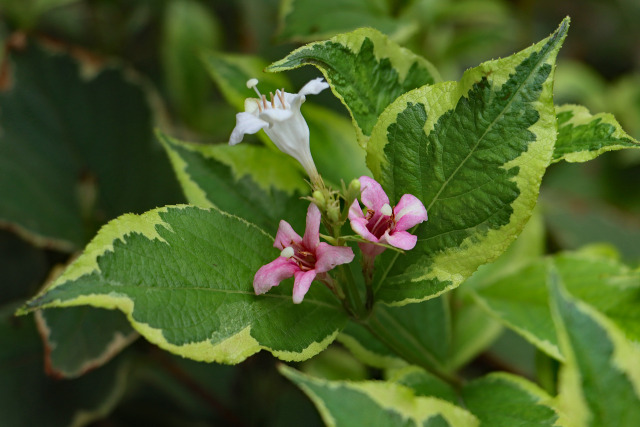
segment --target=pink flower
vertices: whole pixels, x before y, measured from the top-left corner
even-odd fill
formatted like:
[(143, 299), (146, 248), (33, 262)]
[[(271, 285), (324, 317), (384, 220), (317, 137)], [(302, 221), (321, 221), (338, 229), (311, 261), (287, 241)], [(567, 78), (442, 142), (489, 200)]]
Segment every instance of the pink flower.
[(263, 294), (273, 287), (278, 286), (281, 281), (294, 276), (293, 302), (297, 304), (301, 303), (312, 282), (316, 278), (331, 287), (332, 282), (326, 273), (338, 265), (352, 262), (354, 254), (351, 248), (344, 246), (332, 246), (324, 242), (320, 243), (319, 234), (321, 214), (317, 206), (312, 203), (308, 209), (306, 221), (306, 230), (302, 239), (285, 220), (281, 220), (274, 244), (274, 246), (282, 251), (280, 256), (270, 263), (265, 265), (258, 270), (253, 281), (254, 290), (257, 295)]
[(415, 247), (417, 240), (417, 236), (410, 234), (407, 230), (427, 220), (427, 212), (423, 204), (414, 196), (410, 194), (403, 195), (397, 205), (392, 209), (389, 203), (389, 199), (379, 183), (373, 179), (363, 175), (359, 180), (361, 185), (361, 200), (367, 209), (365, 215), (356, 199), (349, 209), (349, 217), (352, 229), (363, 238), (373, 243), (364, 243), (359, 243), (362, 253), (370, 257), (374, 257), (383, 252), (385, 247), (373, 244), (380, 243), (390, 245), (403, 250), (409, 250)]

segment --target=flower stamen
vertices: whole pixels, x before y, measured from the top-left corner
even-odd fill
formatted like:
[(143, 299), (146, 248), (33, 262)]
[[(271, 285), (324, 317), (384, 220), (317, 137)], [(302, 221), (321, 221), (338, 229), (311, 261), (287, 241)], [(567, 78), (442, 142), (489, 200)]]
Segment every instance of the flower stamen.
[(285, 247), (281, 252), (281, 256), (289, 259), (293, 257), (295, 253), (293, 248), (289, 246), (290, 247)]
[(283, 87), (280, 91), (276, 90), (276, 94), (278, 97), (281, 103), (282, 108), (285, 109), (286, 109), (285, 101), (284, 96), (284, 89)]
[(258, 89), (257, 90), (258, 79), (254, 78), (253, 78), (249, 80), (248, 80), (246, 84), (248, 89), (254, 89), (260, 99), (262, 96)]

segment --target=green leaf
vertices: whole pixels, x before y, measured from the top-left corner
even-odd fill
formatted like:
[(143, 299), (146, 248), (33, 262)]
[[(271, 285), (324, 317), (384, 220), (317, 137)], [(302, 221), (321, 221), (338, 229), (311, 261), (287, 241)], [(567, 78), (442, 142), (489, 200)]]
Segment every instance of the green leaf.
[(301, 371), (311, 376), (319, 377), (330, 380), (365, 380), (368, 376), (367, 367), (358, 361), (353, 355), (346, 350), (338, 346), (331, 346), (323, 352), (309, 360), (302, 363), (300, 367)]
[(11, 52), (7, 60), (13, 83), (0, 96), (0, 223), (9, 224), (22, 235), (39, 245), (70, 251), (81, 248), (105, 221), (126, 212), (141, 212), (159, 205), (180, 200), (179, 190), (174, 178), (166, 174), (169, 164), (159, 145), (154, 140), (152, 132), (152, 112), (148, 100), (149, 92), (125, 70), (113, 67), (91, 68), (91, 64), (78, 61), (63, 53), (46, 51), (30, 40), (24, 50)]
[(216, 48), (220, 44), (220, 24), (204, 5), (194, 0), (172, 0), (166, 6), (164, 12), (163, 31), (160, 49), (166, 87), (175, 107), (185, 121), (192, 124), (205, 108), (209, 98), (212, 84), (202, 66), (199, 56), (200, 50)]
[(552, 404), (553, 400), (549, 395), (532, 383), (520, 377), (504, 373), (494, 373), (468, 383), (462, 390), (462, 396), (466, 407), (485, 425), (495, 427), (510, 427), (515, 425), (524, 427), (545, 426), (555, 426), (558, 416)]
[(569, 296), (563, 288), (562, 278), (551, 269), (549, 276), (549, 283), (553, 316), (558, 334), (561, 349), (566, 358), (566, 363), (561, 369), (558, 403), (562, 416), (558, 424), (572, 426), (631, 426), (640, 424), (640, 351), (637, 346), (626, 339), (621, 331), (611, 321), (588, 305)]
[(565, 253), (552, 258), (532, 262), (518, 271), (495, 282), (491, 285), (477, 290), (476, 299), (479, 304), (507, 326), (520, 334), (547, 354), (559, 360), (564, 358), (560, 351), (548, 303), (547, 281), (549, 268), (553, 267), (571, 294), (590, 304), (607, 316), (624, 331), (629, 339), (640, 342), (640, 315), (636, 308), (640, 301), (640, 272), (631, 270), (626, 266), (611, 257), (585, 250), (577, 253)]
[(309, 44), (296, 50), (283, 59), (270, 65), (265, 71), (278, 72), (293, 69), (309, 64), (316, 66), (324, 75), (334, 93), (348, 109), (352, 117), (360, 146), (365, 147), (375, 124), (383, 110), (399, 96), (410, 90), (439, 80), (438, 73), (429, 62), (392, 42), (380, 32), (370, 28), (363, 28), (352, 32), (338, 35), (328, 40)]
[(264, 348), (283, 360), (304, 360), (323, 350), (346, 324), (346, 316), (339, 302), (327, 288), (317, 284), (311, 287), (302, 304), (294, 305), (291, 299), (291, 281), (287, 281), (263, 296), (255, 296), (252, 285), (253, 277), (259, 267), (271, 261), (278, 255), (276, 250), (268, 250), (273, 244), (272, 238), (253, 225), (241, 219), (218, 211), (185, 206), (159, 208), (140, 215), (125, 215), (104, 226), (85, 251), (48, 289), (28, 303), (22, 312), (39, 308), (90, 305), (101, 308), (119, 309), (126, 314), (133, 327), (148, 340), (166, 350), (195, 360), (237, 363)]
[(512, 245), (494, 262), (480, 266), (476, 272), (462, 284), (453, 295), (454, 300), (452, 306), (452, 338), (451, 355), (447, 358), (449, 370), (455, 371), (486, 349), (502, 332), (501, 324), (475, 303), (469, 291), (495, 283), (498, 279), (513, 273), (543, 254), (544, 250), (544, 225), (538, 208), (536, 209), (520, 235)]
[(279, 38), (286, 40), (307, 42), (330, 37), (340, 32), (353, 30), (359, 27), (373, 27), (395, 38), (403, 38), (415, 31), (415, 25), (411, 25), (410, 21), (402, 22), (392, 16), (389, 3), (383, 0), (350, 0), (346, 2), (342, 0), (330, 0), (322, 3), (322, 13), (318, 13), (318, 4), (313, 0), (286, 0), (280, 3)]
[(542, 177), (551, 158), (556, 136), (552, 89), (555, 58), (568, 30), (568, 17), (554, 34), (537, 44), (505, 59), (488, 62), (467, 71), (460, 82), (447, 82), (419, 88), (402, 96), (385, 110), (373, 131), (368, 147), (367, 164), (395, 204), (405, 192), (413, 194), (424, 203), (430, 218), (415, 230), (418, 240), (416, 247), (405, 255), (386, 253), (378, 260), (376, 299), (386, 304), (400, 305), (432, 298), (457, 286), (483, 264), (493, 260), (503, 253), (524, 227), (535, 205)]
[[(302, 111), (310, 130), (311, 153), (318, 169), (325, 179), (339, 187), (341, 179), (348, 183), (351, 179), (370, 174), (365, 165), (364, 152), (355, 142), (353, 128), (347, 119), (326, 108), (314, 105), (307, 101), (302, 107)], [(254, 92), (246, 88), (246, 81), (255, 77), (259, 78), (259, 89), (265, 94), (284, 88), (288, 91), (292, 91), (290, 81), (282, 75), (265, 73), (263, 71), (267, 63), (255, 57), (247, 56), (228, 55), (209, 52), (203, 55), (203, 59), (212, 77), (229, 103), (240, 111), (244, 111), (245, 99), (254, 96)], [(278, 151), (263, 131), (257, 134), (268, 146), (277, 152), (278, 160), (271, 163), (264, 162), (264, 166), (278, 169), (288, 169), (301, 171), (300, 165), (290, 157)], [(298, 178), (292, 182), (302, 185), (302, 180)]]
[(454, 404), (459, 403), (459, 398), (454, 388), (449, 384), (425, 370), (415, 366), (410, 366), (393, 371), (388, 380), (411, 388), (417, 396), (433, 397), (447, 401)]
[(605, 152), (631, 148), (640, 148), (640, 143), (627, 134), (613, 116), (607, 113), (591, 114), (585, 107), (577, 105), (565, 105), (555, 108), (558, 120), (558, 137), (553, 156), (552, 163), (564, 160), (568, 162), (585, 162), (593, 159)]
[(336, 339), (342, 344), (360, 361), (370, 366), (382, 369), (398, 368), (406, 366), (407, 362), (373, 335), (369, 330), (362, 325), (354, 322), (349, 322)]
[(120, 357), (98, 370), (89, 373), (79, 379), (62, 381), (53, 379), (45, 375), (42, 368), (42, 346), (32, 318), (16, 318), (12, 316), (16, 304), (0, 307), (0, 374), (2, 378), (0, 382), (0, 411), (3, 425), (19, 427), (36, 426), (83, 426), (103, 417), (112, 410), (124, 394), (128, 375), (130, 368), (127, 358)]
[(89, 371), (105, 364), (132, 342), (138, 336), (121, 313), (109, 310), (97, 309), (90, 307), (73, 307), (62, 309), (52, 309), (35, 312), (36, 324), (45, 347), (45, 368), (48, 375), (55, 377), (73, 378), (83, 375)]
[(310, 377), (282, 364), (279, 371), (303, 390), (316, 406), (327, 426), (348, 426), (355, 425), (378, 426), (418, 426), (431, 425), (430, 422), (440, 421), (440, 425), (472, 427), (478, 425), (478, 420), (465, 410), (446, 401), (431, 397), (416, 396), (410, 388), (391, 382), (373, 381), (356, 382), (328, 381)]
[(367, 327), (377, 338), (409, 363), (440, 372), (445, 371), (451, 343), (451, 324), (449, 302), (448, 297), (442, 297), (403, 307), (390, 307), (379, 304), (375, 306), (372, 314), (366, 321)]
[(501, 324), (474, 303), (466, 300), (459, 300), (454, 303), (455, 310), (453, 314), (452, 340), (450, 354), (446, 361), (446, 367), (450, 372), (454, 372), (472, 360), (479, 354), (486, 350), (500, 335), (503, 329)]
[(307, 202), (301, 200), (299, 194), (289, 194), (277, 189), (284, 188), (289, 193), (296, 193), (307, 188), (294, 167), (276, 167), (282, 154), (263, 147), (248, 144), (236, 146), (220, 145), (206, 145), (181, 142), (158, 131), (157, 135), (159, 140), (166, 149), (180, 183), (187, 199), (191, 204), (201, 207), (214, 207), (244, 218), (253, 223), (270, 230), (276, 230), (281, 219), (287, 220), (296, 228), (304, 228)]

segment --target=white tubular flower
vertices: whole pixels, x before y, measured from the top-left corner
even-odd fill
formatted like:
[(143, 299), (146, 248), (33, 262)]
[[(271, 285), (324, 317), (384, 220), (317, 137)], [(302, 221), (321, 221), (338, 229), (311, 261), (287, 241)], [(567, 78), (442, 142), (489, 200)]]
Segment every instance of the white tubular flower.
[(318, 173), (310, 153), (309, 130), (308, 126), (300, 111), (301, 104), (306, 100), (305, 95), (312, 94), (317, 94), (330, 86), (321, 77), (310, 81), (296, 94), (287, 93), (282, 89), (270, 94), (269, 100), (257, 90), (258, 79), (252, 79), (247, 82), (247, 87), (252, 88), (257, 92), (259, 98), (249, 98), (245, 100), (245, 111), (236, 115), (236, 125), (230, 137), (229, 144), (234, 145), (242, 141), (245, 134), (255, 134), (262, 128), (278, 148), (283, 152), (293, 157), (301, 163), (313, 182), (318, 179)]

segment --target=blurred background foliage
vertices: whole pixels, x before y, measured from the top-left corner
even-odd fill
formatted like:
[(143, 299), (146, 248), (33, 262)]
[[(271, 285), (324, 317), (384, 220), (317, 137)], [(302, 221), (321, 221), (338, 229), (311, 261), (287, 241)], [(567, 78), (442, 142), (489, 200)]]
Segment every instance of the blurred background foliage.
[[(200, 57), (204, 51), (254, 55), (268, 61), (277, 60), (301, 44), (364, 26), (372, 26), (434, 63), (445, 80), (457, 79), (465, 69), (486, 60), (509, 54), (547, 36), (566, 14), (573, 18), (570, 34), (560, 55), (555, 86), (556, 104), (573, 103), (583, 104), (593, 113), (612, 112), (629, 134), (640, 140), (640, 3), (635, 0), (587, 0), (572, 2), (517, 0), (324, 0), (320, 11), (317, 0), (0, 0), (0, 146), (0, 295), (0, 413), (8, 425), (185, 426), (218, 425), (291, 425), (302, 419), (310, 426), (321, 422), (307, 398), (274, 371), (275, 359), (260, 353), (237, 367), (209, 365), (178, 359), (139, 340), (124, 351), (104, 352), (107, 364), (76, 379), (62, 379), (50, 365), (52, 346), (39, 320), (39, 335), (31, 318), (12, 318), (13, 308), (43, 286), (54, 267), (65, 263), (88, 242), (100, 225), (125, 212), (140, 213), (155, 206), (184, 202), (169, 164), (152, 133), (156, 126), (175, 136), (191, 141), (224, 143), (234, 125), (236, 112), (209, 74)], [(640, 154), (634, 150), (608, 153), (586, 164), (561, 163), (551, 166), (544, 180), (540, 203), (545, 233), (545, 252), (552, 253), (602, 241), (612, 242), (627, 263), (640, 264)], [(465, 369), (470, 376), (497, 369), (515, 372), (548, 384), (552, 363), (516, 334), (506, 333)], [(379, 377), (382, 373), (364, 367), (337, 344), (300, 368), (329, 379)], [(290, 73), (293, 91), (318, 72), (307, 67)], [(348, 117), (342, 105), (328, 91), (317, 97), (318, 103)], [(28, 111), (29, 105), (40, 105), (50, 113)], [(47, 56), (50, 50), (68, 52), (68, 56)], [(43, 325), (62, 321), (51, 315)], [(83, 137), (99, 130), (100, 137)], [(90, 80), (91, 70), (102, 78)]]

